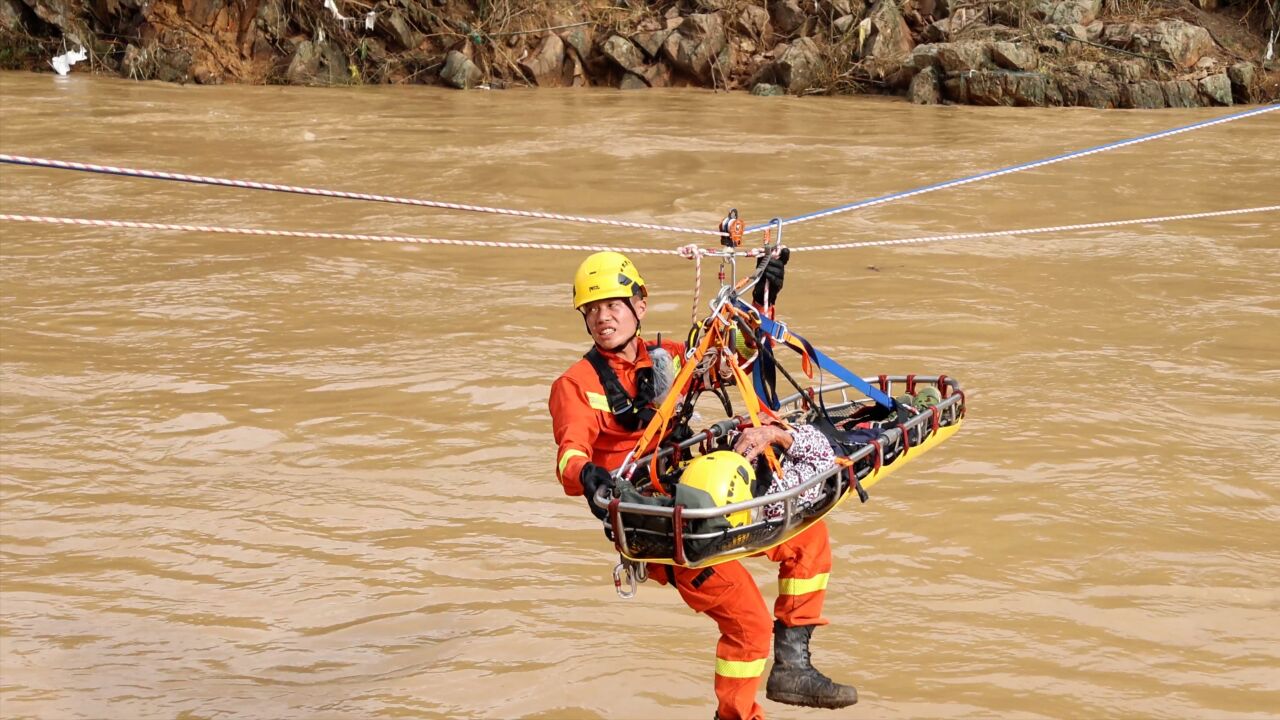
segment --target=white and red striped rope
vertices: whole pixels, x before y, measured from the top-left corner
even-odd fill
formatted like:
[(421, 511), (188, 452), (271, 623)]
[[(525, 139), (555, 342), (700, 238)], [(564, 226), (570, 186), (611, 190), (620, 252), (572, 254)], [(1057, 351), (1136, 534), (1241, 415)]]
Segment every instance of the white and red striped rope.
[[(381, 202), (522, 217), (575, 222), (635, 229), (722, 236), (721, 230), (714, 230), (561, 214), (362, 193), (204, 176), (4, 154), (0, 154), (0, 163), (92, 172), (125, 176), (180, 181), (201, 184), (265, 190), (317, 196)], [(1278, 110), (1280, 105), (1268, 105), (1172, 129), (1000, 169), (971, 176), (891, 194), (746, 228), (745, 233), (755, 233), (776, 225), (799, 223), (912, 197), (926, 193), (1002, 176), (1184, 133)]]
[[(684, 249), (648, 248), (635, 247), (631, 248), (606, 246), (447, 239), (414, 236), (336, 233), (227, 227), (221, 226), (194, 225), (63, 217), (39, 216), (12, 214), (0, 214), (0, 221), (9, 221), (64, 225), (178, 231), (282, 237), (385, 242), (476, 247), (519, 249), (558, 250), (583, 252), (606, 251), (640, 254), (689, 256)], [(707, 251), (697, 250), (698, 255)]]
[(200, 184), (274, 191), (315, 196), (382, 202), (397, 204), (512, 216), (584, 223), (625, 228), (720, 236), (722, 232), (715, 230), (635, 222), (604, 218), (598, 218), (537, 211), (531, 211), (382, 195), (341, 191), (309, 187), (287, 185), (123, 167), (66, 161), (7, 154), (0, 154), (0, 163), (92, 172), (133, 177), (179, 181)]
[(1028, 235), (1144, 224), (1152, 224), (1173, 221), (1227, 216), (1276, 211), (1280, 210), (1280, 205), (1273, 205), (1239, 209), (1152, 217), (1135, 219), (1042, 227), (1038, 228), (952, 234), (900, 239), (854, 242), (807, 246), (790, 246), (793, 252), (850, 249), (880, 246), (901, 245), (956, 240), (980, 239), (1016, 235)]
[(692, 324), (697, 325), (700, 320), (699, 302), (701, 286), (701, 259), (708, 251), (700, 249), (696, 245), (690, 244), (678, 249), (678, 253), (683, 257), (694, 260), (695, 264), (695, 273), (694, 292), (692, 306)]
[[(0, 221), (9, 221), (80, 226), (123, 228), (282, 237), (384, 242), (494, 248), (553, 250), (582, 252), (611, 251), (637, 254), (672, 255), (696, 260), (695, 294), (700, 291), (700, 262), (704, 255), (725, 253), (724, 248), (704, 249), (692, 244), (672, 249), (498, 241), (464, 240), (395, 235), (358, 234), (229, 227), (11, 214), (0, 214)], [(899, 239), (865, 241), (805, 246), (789, 246), (793, 252), (852, 249), (958, 240), (966, 240), (1084, 230), (1280, 211), (1280, 204), (1248, 208), (1044, 227), (941, 235)], [(762, 249), (738, 250), (742, 256), (758, 256)]]

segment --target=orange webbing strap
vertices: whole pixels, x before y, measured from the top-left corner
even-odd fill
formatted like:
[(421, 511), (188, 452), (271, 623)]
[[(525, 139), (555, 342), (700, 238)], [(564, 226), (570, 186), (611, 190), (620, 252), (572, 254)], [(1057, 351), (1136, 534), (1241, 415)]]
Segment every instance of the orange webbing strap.
[[(746, 404), (753, 425), (759, 427), (762, 423), (758, 416), (763, 413), (773, 420), (778, 419), (767, 406), (762, 407), (758, 397), (754, 391), (754, 383), (734, 361), (732, 365), (737, 384)], [(758, 329), (759, 323), (753, 315), (735, 307), (730, 307), (732, 313), (744, 319), (750, 327)], [(766, 447), (765, 452), (771, 468), (776, 473), (781, 474), (781, 465), (771, 447)]]
[[(687, 390), (699, 363), (713, 342), (720, 334), (714, 323), (704, 335), (691, 357), (685, 360), (666, 397), (657, 409), (633, 451), (633, 456), (638, 457), (656, 449), (664, 436), (677, 403)], [(651, 467), (650, 479), (657, 491), (666, 494), (656, 471), (656, 452)]]
[[(801, 358), (802, 370), (811, 381), (813, 378), (812, 361), (810, 356), (802, 343), (794, 342), (785, 343), (800, 354)], [(786, 336), (790, 337), (789, 331)]]
[[(759, 418), (762, 412), (767, 413), (772, 419), (772, 412), (765, 408), (761, 408), (759, 399), (755, 393), (753, 384), (736, 362), (731, 362), (737, 385), (743, 397), (753, 426), (758, 427), (762, 424)], [(780, 476), (782, 472), (780, 464), (770, 444), (764, 449), (770, 468), (775, 474)]]
[[(784, 344), (796, 351), (801, 357), (802, 369), (808, 378), (813, 379), (812, 360), (804, 344), (788, 331), (784, 329), (783, 336), (781, 340)], [(756, 317), (735, 307), (734, 311), (744, 318), (754, 327), (758, 329), (760, 324)], [(768, 335), (771, 339), (774, 336)]]

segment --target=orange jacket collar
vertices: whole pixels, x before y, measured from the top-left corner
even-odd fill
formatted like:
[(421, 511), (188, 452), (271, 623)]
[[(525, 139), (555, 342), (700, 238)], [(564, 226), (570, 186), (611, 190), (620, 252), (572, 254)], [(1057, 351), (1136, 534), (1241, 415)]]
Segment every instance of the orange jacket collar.
[(617, 351), (605, 350), (596, 345), (595, 348), (606, 360), (611, 368), (622, 377), (621, 371), (627, 368), (638, 369), (654, 366), (643, 338), (637, 336), (630, 341), (638, 344), (636, 351), (636, 359), (633, 363), (628, 361)]

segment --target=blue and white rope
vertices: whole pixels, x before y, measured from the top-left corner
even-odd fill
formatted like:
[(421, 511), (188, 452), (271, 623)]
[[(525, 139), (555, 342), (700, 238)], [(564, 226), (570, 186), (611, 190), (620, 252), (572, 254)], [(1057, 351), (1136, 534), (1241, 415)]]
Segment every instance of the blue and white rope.
[[(1036, 161), (1019, 164), (1001, 169), (882, 196), (837, 207), (783, 219), (782, 224), (793, 224), (826, 217), (917, 196), (936, 191), (1046, 166), (1066, 161), (1205, 128), (1279, 110), (1280, 105), (1268, 105), (1221, 117), (1159, 132), (1067, 153)], [(772, 226), (773, 221), (748, 227), (745, 232), (749, 233), (762, 231)]]
[[(521, 217), (534, 218), (636, 229), (719, 236), (724, 235), (718, 230), (695, 228), (504, 208), (297, 186), (67, 161), (7, 154), (0, 154), (0, 163), (90, 172), (150, 179), (160, 179), (200, 184), (263, 190), (317, 196), (380, 202)], [(804, 222), (890, 202), (1040, 167), (1250, 117), (1280, 109), (1280, 105), (1270, 105), (1163, 131), (958, 179), (926, 186), (781, 220), (776, 219), (746, 228), (745, 233), (757, 232), (776, 227), (779, 233), (783, 224)]]
[(1042, 234), (1056, 232), (1064, 232), (1133, 225), (1154, 224), (1174, 221), (1280, 211), (1280, 205), (1272, 205), (1238, 209), (1153, 217), (1023, 229), (965, 233), (956, 233), (944, 235), (909, 238), (791, 247), (792, 252), (849, 249), (882, 246), (903, 245), (947, 241), (990, 238), (1006, 236)]

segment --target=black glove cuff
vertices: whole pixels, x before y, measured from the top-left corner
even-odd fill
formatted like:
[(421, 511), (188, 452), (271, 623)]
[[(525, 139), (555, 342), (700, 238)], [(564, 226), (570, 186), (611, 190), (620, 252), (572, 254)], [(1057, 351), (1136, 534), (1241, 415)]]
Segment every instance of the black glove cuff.
[[(753, 300), (757, 305), (772, 304), (784, 285), (785, 273), (785, 266), (789, 260), (790, 248), (783, 248), (775, 259), (763, 256), (757, 259), (757, 268), (765, 266), (757, 283), (754, 287), (752, 296)], [(768, 296), (766, 297), (766, 284), (768, 288)]]

